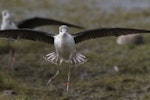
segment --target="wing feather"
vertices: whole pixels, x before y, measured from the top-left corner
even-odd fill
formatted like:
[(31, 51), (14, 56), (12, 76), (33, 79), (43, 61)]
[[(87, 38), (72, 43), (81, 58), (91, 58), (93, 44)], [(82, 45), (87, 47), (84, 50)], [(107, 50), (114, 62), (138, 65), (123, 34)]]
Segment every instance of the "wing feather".
[(135, 29), (127, 28), (101, 28), (97, 29), (89, 30), (81, 32), (75, 34), (71, 34), (74, 36), (75, 42), (76, 43), (77, 43), (90, 39), (100, 38), (100, 37), (115, 36), (126, 35), (131, 34), (146, 33), (150, 33), (150, 30)]
[(83, 29), (83, 27), (76, 25), (64, 22), (52, 19), (48, 18), (33, 17), (33, 18), (26, 19), (21, 21), (17, 23), (18, 28), (30, 28), (30, 29), (42, 26), (47, 25), (66, 25), (72, 27)]
[(4, 38), (17, 39), (23, 39), (35, 41), (39, 41), (47, 43), (54, 44), (54, 34), (49, 33), (45, 32), (38, 31), (29, 29), (13, 29), (9, 30), (1, 30), (0, 33), (0, 38)]

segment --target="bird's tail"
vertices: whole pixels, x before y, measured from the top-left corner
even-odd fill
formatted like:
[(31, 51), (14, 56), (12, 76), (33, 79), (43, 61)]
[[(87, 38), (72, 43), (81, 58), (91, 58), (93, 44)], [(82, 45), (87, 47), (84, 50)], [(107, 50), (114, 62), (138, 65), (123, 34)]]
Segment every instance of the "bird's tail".
[(62, 60), (58, 58), (58, 57), (55, 52), (51, 52), (53, 53), (50, 53), (44, 56), (44, 59), (48, 61), (49, 61), (54, 64), (59, 65), (62, 63)]
[[(64, 61), (69, 63), (70, 62), (72, 66), (77, 66), (86, 62), (87, 60), (87, 58), (83, 55), (79, 53), (75, 53), (72, 57), (71, 60), (64, 60)], [(54, 64), (59, 65), (62, 63), (63, 59), (62, 58), (58, 58), (58, 57), (55, 52), (51, 52), (53, 53), (50, 53), (44, 56), (44, 59), (48, 61), (49, 61)]]
[(74, 55), (73, 56), (71, 60), (71, 64), (74, 66), (77, 66), (86, 62), (87, 60), (87, 58), (83, 55), (79, 53), (77, 53)]

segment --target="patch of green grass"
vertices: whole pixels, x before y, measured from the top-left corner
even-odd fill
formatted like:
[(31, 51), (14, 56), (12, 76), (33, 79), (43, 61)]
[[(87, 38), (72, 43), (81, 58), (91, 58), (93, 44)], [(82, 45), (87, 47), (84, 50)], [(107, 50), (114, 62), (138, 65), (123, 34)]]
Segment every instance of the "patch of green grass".
[[(17, 61), (13, 69), (10, 71), (4, 70), (7, 65), (9, 54), (8, 55), (9, 50), (7, 48), (7, 40), (0, 40), (0, 100), (50, 100), (48, 99), (57, 100), (94, 100), (98, 99), (105, 100), (150, 100), (150, 74), (150, 66), (149, 58), (150, 50), (150, 34), (143, 34), (144, 40), (144, 44), (138, 45), (124, 45), (120, 46), (116, 44), (116, 38), (112, 37), (93, 40), (87, 41), (76, 46), (82, 53), (88, 57), (88, 61), (84, 64), (77, 67), (72, 68), (71, 82), (70, 93), (66, 95), (65, 87), (66, 89), (65, 83), (67, 79), (68, 68), (68, 64), (62, 64), (61, 68), (61, 72), (58, 77), (54, 80), (50, 86), (46, 86), (46, 83), (50, 77), (54, 74), (56, 70), (56, 66), (44, 60), (42, 56), (50, 52), (55, 51), (52, 45), (42, 43), (20, 40), (10, 44), (16, 49), (17, 55), (16, 57)], [(97, 28), (102, 27), (127, 27), (134, 28), (149, 29), (150, 25), (148, 20), (150, 15), (149, 10), (125, 11), (120, 8), (115, 9), (114, 13), (107, 13), (98, 8), (93, 6), (95, 2), (89, 0), (85, 3), (76, 1), (69, 1), (69, 3), (60, 3), (53, 1), (44, 0), (39, 2), (36, 1), (34, 5), (30, 2), (35, 2), (35, 0), (29, 2), (30, 0), (25, 1), (21, 0), (22, 1), (15, 0), (16, 2), (12, 1), (6, 2), (6, 0), (2, 0), (0, 6), (1, 10), (8, 8), (13, 14), (15, 11), (14, 19), (18, 20), (30, 16), (26, 14), (35, 13), (35, 16), (38, 15), (46, 16), (68, 22), (82, 25), (89, 29)], [(40, 30), (48, 31), (50, 30), (57, 33), (58, 27), (47, 27)], [(5, 94), (4, 91), (6, 90), (10, 90), (14, 91), (14, 94)], [(82, 30), (73, 29), (69, 28), (71, 33), (77, 32)], [(117, 73), (114, 69), (114, 65), (118, 67), (119, 71)]]

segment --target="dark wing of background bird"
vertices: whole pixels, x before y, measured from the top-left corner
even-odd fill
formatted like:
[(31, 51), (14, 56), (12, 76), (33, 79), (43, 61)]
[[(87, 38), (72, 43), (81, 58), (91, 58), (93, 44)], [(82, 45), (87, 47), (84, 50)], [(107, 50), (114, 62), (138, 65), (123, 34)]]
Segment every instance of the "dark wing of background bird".
[(74, 36), (75, 42), (76, 43), (77, 43), (90, 39), (98, 38), (102, 37), (111, 36), (117, 36), (130, 34), (145, 33), (150, 33), (150, 30), (135, 29), (125, 28), (101, 28), (97, 29), (89, 30), (81, 32), (75, 34), (71, 34)]
[(29, 29), (18, 29), (16, 30), (14, 29), (10, 30), (1, 30), (0, 33), (0, 38), (4, 38), (15, 39), (25, 39), (35, 41), (39, 41), (51, 44), (54, 44), (54, 34), (49, 33), (45, 32), (38, 31)]
[(66, 25), (71, 27), (83, 29), (83, 27), (68, 23), (56, 20), (47, 18), (33, 17), (35, 18), (31, 18), (23, 20), (17, 23), (18, 28), (28, 28), (32, 29), (33, 28), (42, 26), (47, 25)]

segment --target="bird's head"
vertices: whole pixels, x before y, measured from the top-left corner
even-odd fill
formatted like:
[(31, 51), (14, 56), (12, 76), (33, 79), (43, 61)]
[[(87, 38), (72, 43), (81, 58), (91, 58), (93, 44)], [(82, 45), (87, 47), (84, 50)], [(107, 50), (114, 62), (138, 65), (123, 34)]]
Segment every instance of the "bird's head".
[(59, 28), (59, 32), (60, 34), (64, 34), (68, 32), (68, 27), (65, 25), (61, 25)]
[(7, 10), (3, 10), (2, 13), (2, 17), (5, 19), (9, 19), (10, 17), (9, 11)]

